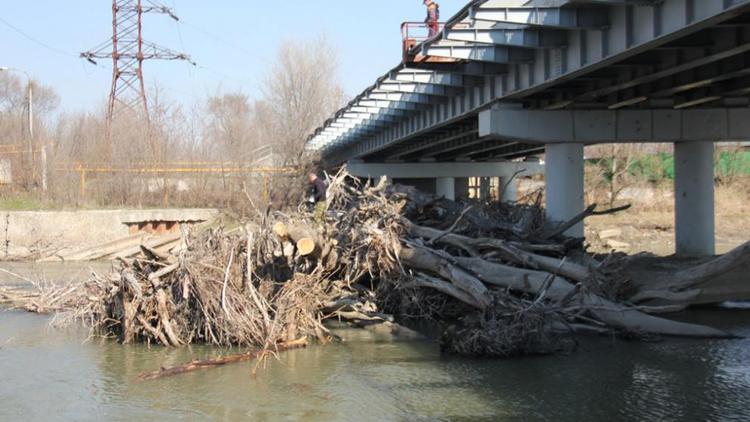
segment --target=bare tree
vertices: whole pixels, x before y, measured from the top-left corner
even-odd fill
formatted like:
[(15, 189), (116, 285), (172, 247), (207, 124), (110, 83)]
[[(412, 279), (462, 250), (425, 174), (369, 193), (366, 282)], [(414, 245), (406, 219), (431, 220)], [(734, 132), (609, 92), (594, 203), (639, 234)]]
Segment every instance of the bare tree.
[(263, 112), (267, 112), (271, 118), (267, 121), (275, 135), (275, 142), (286, 164), (298, 164), (303, 154), (305, 138), (344, 102), (344, 94), (339, 82), (337, 53), (324, 35), (310, 40), (288, 40), (282, 43), (279, 49), (276, 61), (267, 76), (262, 92), (265, 105)]
[(252, 108), (246, 95), (239, 93), (229, 93), (209, 98), (207, 102), (208, 115), (209, 119), (206, 128), (206, 138), (219, 147), (218, 153), (222, 159), (232, 158), (233, 161), (243, 161), (247, 159), (248, 152), (254, 147), (253, 142), (255, 136), (252, 121)]

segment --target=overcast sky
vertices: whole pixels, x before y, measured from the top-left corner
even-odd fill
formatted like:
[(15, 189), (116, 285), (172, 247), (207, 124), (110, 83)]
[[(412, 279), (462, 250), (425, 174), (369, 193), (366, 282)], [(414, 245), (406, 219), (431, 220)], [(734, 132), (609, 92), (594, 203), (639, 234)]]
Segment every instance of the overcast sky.
[[(309, 37), (324, 32), (340, 53), (341, 74), (346, 94), (355, 95), (400, 61), (400, 23), (407, 20), (420, 21), (425, 17), (422, 0), (385, 0), (381, 1), (321, 0), (258, 1), (254, 0), (163, 0), (163, 4), (174, 8), (181, 20), (178, 24), (165, 15), (151, 14), (144, 17), (144, 38), (171, 49), (188, 53), (199, 64), (196, 68), (186, 63), (148, 61), (145, 70), (147, 87), (157, 83), (169, 98), (187, 105), (212, 93), (239, 90), (257, 98), (264, 73), (274, 59), (276, 49), (281, 40)], [(0, 0), (0, 65), (23, 69), (42, 82), (55, 88), (60, 95), (62, 108), (69, 111), (92, 110), (102, 106), (109, 91), (111, 76), (111, 62), (103, 61), (99, 67), (77, 57), (79, 52), (91, 49), (111, 37), (111, 0), (35, 0), (28, 2)], [(442, 0), (440, 5), (443, 20), (457, 11), (466, 0)]]

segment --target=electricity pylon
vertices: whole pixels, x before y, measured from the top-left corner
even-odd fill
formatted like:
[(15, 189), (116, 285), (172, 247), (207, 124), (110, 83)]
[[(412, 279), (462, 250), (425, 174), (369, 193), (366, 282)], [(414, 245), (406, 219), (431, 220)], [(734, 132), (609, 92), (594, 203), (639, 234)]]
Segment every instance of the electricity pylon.
[(113, 63), (113, 70), (111, 88), (108, 104), (107, 117), (108, 127), (111, 127), (113, 119), (121, 107), (133, 110), (141, 109), (146, 119), (149, 119), (149, 109), (144, 85), (143, 66), (144, 61), (156, 59), (163, 60), (183, 60), (195, 65), (187, 54), (178, 53), (143, 39), (143, 22), (142, 18), (144, 13), (161, 13), (167, 15), (176, 21), (180, 20), (171, 9), (151, 0), (113, 0), (112, 4), (113, 28), (112, 38), (93, 49), (79, 55), (95, 65), (96, 59), (111, 59)]

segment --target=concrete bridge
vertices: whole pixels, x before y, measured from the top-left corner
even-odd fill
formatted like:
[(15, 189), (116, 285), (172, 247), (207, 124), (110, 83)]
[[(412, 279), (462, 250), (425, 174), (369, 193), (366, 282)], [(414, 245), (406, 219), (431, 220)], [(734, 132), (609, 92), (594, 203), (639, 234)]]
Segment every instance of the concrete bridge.
[[(435, 191), (453, 197), (466, 177), (505, 177), (526, 166), (533, 172), (538, 166), (520, 161), (527, 156), (546, 153), (547, 215), (553, 221), (563, 221), (583, 211), (583, 146), (600, 143), (673, 142), (675, 147), (676, 242), (678, 255), (709, 255), (715, 253), (713, 142), (750, 140), (750, 0), (474, 0), (448, 20), (438, 36), (410, 43), (402, 62), (384, 74), (310, 136), (307, 147), (319, 151), (329, 165), (349, 164), (355, 175), (433, 178)], [(583, 226), (571, 228), (569, 235), (583, 236)]]

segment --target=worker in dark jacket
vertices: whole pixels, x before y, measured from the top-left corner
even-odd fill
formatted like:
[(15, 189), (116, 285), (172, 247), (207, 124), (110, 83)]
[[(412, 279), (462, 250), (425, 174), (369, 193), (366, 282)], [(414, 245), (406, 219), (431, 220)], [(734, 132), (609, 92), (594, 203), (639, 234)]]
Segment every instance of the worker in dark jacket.
[(440, 14), (439, 7), (438, 3), (431, 0), (423, 0), (423, 4), (427, 7), (427, 15), (425, 21), (429, 31), (428, 35), (430, 38), (435, 36), (439, 31), (439, 24)]
[(327, 186), (325, 181), (318, 177), (317, 173), (311, 172), (308, 174), (308, 178), (310, 185), (310, 193), (309, 202), (314, 203), (314, 217), (316, 222), (321, 223), (322, 224), (326, 209), (326, 202)]

